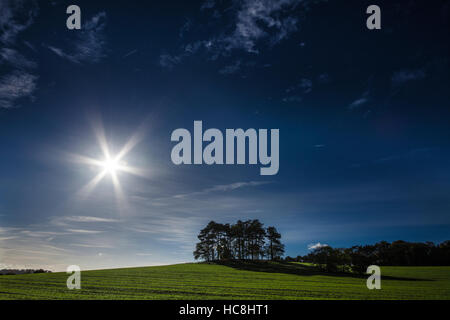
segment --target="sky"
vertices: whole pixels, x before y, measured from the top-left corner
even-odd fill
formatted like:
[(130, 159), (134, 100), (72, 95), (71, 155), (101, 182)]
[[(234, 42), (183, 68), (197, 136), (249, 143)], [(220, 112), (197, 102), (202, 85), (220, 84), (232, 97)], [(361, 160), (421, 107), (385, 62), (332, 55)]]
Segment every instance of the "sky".
[[(280, 230), (288, 256), (304, 255), (319, 244), (340, 247), (394, 240), (441, 242), (450, 238), (450, 188), (449, 23), (450, 5), (448, 1), (375, 1), (381, 8), (381, 30), (369, 30), (366, 25), (368, 1), (256, 0), (230, 1), (75, 1), (81, 10), (81, 30), (68, 30), (66, 9), (73, 1), (0, 0), (0, 268), (42, 268), (61, 271), (74, 264), (86, 269), (169, 264), (193, 261), (197, 232), (211, 220), (230, 224), (239, 219), (257, 219)], [(206, 128), (280, 129), (280, 166), (277, 175), (260, 176), (259, 165), (174, 165), (171, 160), (171, 133), (179, 127), (192, 131), (196, 119)], [(105, 145), (113, 156), (124, 150), (121, 165), (127, 169), (101, 176), (103, 168), (95, 164), (104, 159)]]

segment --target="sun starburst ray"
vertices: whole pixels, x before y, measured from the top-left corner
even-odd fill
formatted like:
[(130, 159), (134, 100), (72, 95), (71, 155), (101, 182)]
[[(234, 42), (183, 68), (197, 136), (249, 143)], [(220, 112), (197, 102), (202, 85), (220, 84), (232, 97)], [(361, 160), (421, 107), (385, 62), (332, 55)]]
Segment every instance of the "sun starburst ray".
[(110, 176), (113, 185), (115, 198), (120, 212), (126, 211), (127, 207), (126, 197), (119, 180), (118, 173), (123, 172), (142, 177), (148, 177), (148, 172), (138, 168), (130, 166), (124, 161), (122, 159), (138, 144), (142, 137), (142, 127), (127, 141), (117, 154), (113, 155), (110, 150), (101, 121), (94, 121), (94, 131), (96, 139), (103, 154), (103, 160), (96, 159), (81, 155), (71, 154), (71, 160), (88, 165), (99, 167), (101, 171), (78, 192), (85, 197), (89, 195), (98, 184), (108, 175)]
[(84, 197), (88, 196), (97, 185), (103, 178), (103, 177), (108, 173), (104, 170), (99, 173), (79, 191), (79, 195), (83, 196)]

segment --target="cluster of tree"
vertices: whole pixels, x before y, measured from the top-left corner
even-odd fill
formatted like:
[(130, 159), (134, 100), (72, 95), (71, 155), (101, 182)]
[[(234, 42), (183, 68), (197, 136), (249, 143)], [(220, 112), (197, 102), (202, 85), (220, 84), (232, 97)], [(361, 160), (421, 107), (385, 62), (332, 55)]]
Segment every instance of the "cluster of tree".
[(420, 243), (403, 241), (399, 240), (391, 243), (384, 241), (379, 242), (373, 245), (355, 246), (348, 248), (334, 248), (327, 246), (317, 248), (307, 255), (294, 258), (286, 257), (285, 261), (311, 262), (331, 272), (342, 271), (352, 271), (360, 273), (365, 273), (368, 266), (373, 265), (406, 266), (429, 266), (450, 265), (450, 240), (437, 244), (430, 242)]
[(9, 275), (24, 274), (43, 273), (50, 273), (52, 272), (47, 270), (41, 269), (4, 269), (0, 270), (0, 275)]
[(275, 260), (281, 258), (284, 253), (284, 245), (280, 242), (281, 236), (274, 226), (265, 228), (259, 220), (255, 219), (256, 220), (238, 221), (234, 224), (223, 224), (212, 221), (204, 228), (199, 232), (198, 239), (201, 241), (196, 244), (196, 250), (193, 252), (195, 259), (202, 259), (207, 261), (237, 259), (242, 260), (249, 259), (253, 260), (266, 259)]

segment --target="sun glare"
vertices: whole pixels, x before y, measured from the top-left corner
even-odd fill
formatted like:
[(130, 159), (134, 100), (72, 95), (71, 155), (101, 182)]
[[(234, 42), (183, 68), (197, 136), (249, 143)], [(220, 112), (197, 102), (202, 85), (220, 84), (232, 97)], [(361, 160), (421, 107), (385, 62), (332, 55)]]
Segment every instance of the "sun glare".
[(104, 170), (108, 173), (113, 174), (115, 174), (119, 167), (118, 161), (115, 159), (107, 159), (102, 162), (102, 166)]
[(94, 125), (95, 134), (102, 152), (103, 152), (103, 158), (102, 160), (79, 155), (72, 155), (74, 160), (86, 164), (99, 167), (100, 171), (80, 190), (80, 194), (86, 196), (95, 188), (98, 183), (104, 179), (106, 175), (109, 175), (115, 190), (116, 197), (122, 208), (125, 204), (126, 200), (119, 179), (118, 171), (142, 177), (147, 177), (148, 175), (147, 171), (139, 168), (133, 167), (127, 164), (124, 159), (140, 140), (142, 136), (143, 129), (138, 130), (125, 144), (117, 154), (111, 155), (110, 149), (106, 140), (103, 127), (99, 121), (95, 127)]

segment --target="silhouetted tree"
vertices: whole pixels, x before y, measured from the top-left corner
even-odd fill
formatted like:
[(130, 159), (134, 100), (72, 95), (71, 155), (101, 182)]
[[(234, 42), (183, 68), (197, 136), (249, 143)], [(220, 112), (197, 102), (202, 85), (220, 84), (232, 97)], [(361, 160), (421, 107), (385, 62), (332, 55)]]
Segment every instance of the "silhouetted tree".
[(246, 227), (245, 223), (238, 219), (237, 223), (231, 226), (230, 229), (231, 236), (232, 238), (233, 256), (238, 259), (244, 259), (245, 255), (245, 239)]
[(195, 259), (202, 259), (208, 261), (214, 260), (218, 257), (216, 247), (217, 249), (217, 235), (216, 233), (217, 225), (214, 221), (210, 221), (207, 226), (200, 231), (198, 238), (200, 242), (196, 244), (196, 249), (193, 254)]
[(251, 221), (249, 227), (247, 231), (248, 240), (249, 244), (248, 243), (248, 248), (250, 252), (251, 258), (253, 260), (264, 257), (264, 251), (265, 235), (265, 230), (262, 223), (256, 219)]
[[(281, 236), (277, 231), (275, 227), (268, 227), (269, 232), (267, 235), (262, 223), (258, 219), (244, 221), (238, 220), (236, 224), (222, 224), (210, 221), (207, 226), (200, 231), (198, 237), (199, 241), (193, 254), (195, 259), (201, 259), (206, 261), (236, 259), (263, 259), (266, 255), (272, 259), (281, 257), (284, 252), (284, 246), (280, 241)], [(269, 242), (268, 247), (265, 246), (266, 240), (266, 235)]]
[[(299, 261), (316, 263), (319, 267), (331, 271), (337, 268), (343, 271), (350, 269), (355, 272), (363, 274), (365, 273), (369, 265), (417, 266), (450, 265), (450, 241), (445, 241), (439, 244), (435, 244), (431, 242), (419, 243), (399, 240), (391, 243), (384, 241), (379, 242), (373, 245), (355, 246), (345, 249), (333, 249), (328, 247), (317, 249), (305, 256), (297, 258)], [(337, 261), (335, 267), (333, 264)]]
[(280, 240), (281, 238), (281, 234), (277, 231), (275, 227), (271, 226), (266, 229), (266, 233), (268, 242), (267, 247), (267, 252), (270, 259), (271, 260), (277, 259), (281, 257), (284, 253), (284, 246), (281, 242)]

